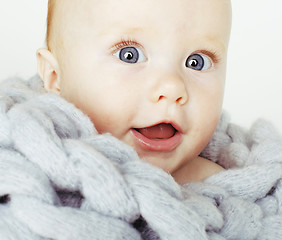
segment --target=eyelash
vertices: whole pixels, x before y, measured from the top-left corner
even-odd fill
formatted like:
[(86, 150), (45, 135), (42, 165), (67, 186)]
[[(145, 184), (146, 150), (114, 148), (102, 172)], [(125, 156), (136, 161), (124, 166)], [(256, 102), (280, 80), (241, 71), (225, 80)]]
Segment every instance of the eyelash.
[(123, 38), (121, 41), (111, 47), (111, 49), (114, 53), (115, 52), (125, 47), (132, 46), (134, 46), (139, 47), (143, 49), (142, 45), (140, 44), (136, 41), (132, 39), (124, 40)]
[(205, 55), (210, 58), (213, 64), (216, 64), (220, 62), (221, 60), (219, 56), (216, 51), (203, 50), (199, 50), (197, 51), (192, 53), (190, 56), (194, 54), (201, 54)]
[[(117, 51), (122, 49), (122, 48), (130, 46), (134, 46), (139, 47), (143, 49), (143, 46), (136, 41), (132, 39), (125, 40), (127, 39), (122, 39), (121, 41), (116, 44), (113, 45), (110, 49), (111, 49), (113, 53), (117, 52)], [(190, 56), (194, 54), (203, 54), (210, 58), (213, 64), (216, 64), (220, 62), (221, 60), (219, 56), (216, 51), (204, 50), (199, 50), (194, 52), (189, 55)]]

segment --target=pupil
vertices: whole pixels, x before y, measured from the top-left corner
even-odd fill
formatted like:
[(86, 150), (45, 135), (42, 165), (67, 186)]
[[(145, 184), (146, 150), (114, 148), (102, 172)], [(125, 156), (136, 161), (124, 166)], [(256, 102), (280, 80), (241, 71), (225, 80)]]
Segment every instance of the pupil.
[(126, 52), (124, 55), (124, 57), (128, 60), (134, 59), (133, 58), (133, 53), (131, 52)]
[(198, 65), (198, 61), (194, 59), (190, 61), (190, 64), (192, 67), (196, 67)]

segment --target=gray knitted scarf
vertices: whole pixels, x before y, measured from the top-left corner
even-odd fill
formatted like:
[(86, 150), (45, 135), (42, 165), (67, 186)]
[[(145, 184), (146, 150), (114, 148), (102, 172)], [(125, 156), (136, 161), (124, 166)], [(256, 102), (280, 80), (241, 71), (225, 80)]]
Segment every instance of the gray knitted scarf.
[(44, 93), (41, 81), (36, 77), (26, 82), (19, 79), (11, 79), (0, 83), (0, 240), (41, 240), (45, 239), (60, 240), (136, 240), (140, 239), (153, 240), (203, 240), (207, 239), (218, 240), (226, 239), (255, 240), (282, 240), (282, 139), (270, 122), (258, 121), (247, 131), (229, 122), (229, 118), (224, 114), (210, 142), (201, 155), (223, 166), (226, 170), (210, 177), (203, 182), (191, 183), (180, 186), (167, 173), (139, 159), (134, 150), (109, 134), (99, 135), (89, 118), (71, 104), (57, 95)]

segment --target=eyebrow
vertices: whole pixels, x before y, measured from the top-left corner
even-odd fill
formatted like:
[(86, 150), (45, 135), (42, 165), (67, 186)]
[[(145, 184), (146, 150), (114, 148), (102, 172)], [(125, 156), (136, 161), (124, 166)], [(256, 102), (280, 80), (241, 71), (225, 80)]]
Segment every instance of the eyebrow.
[[(140, 32), (142, 32), (145, 30), (141, 27), (128, 27), (130, 28), (124, 27), (120, 27), (120, 28), (115, 25), (111, 27), (106, 30), (104, 29), (99, 32), (99, 35), (106, 35), (110, 33), (108, 32), (118, 32), (123, 35), (133, 35)], [(121, 31), (118, 29), (122, 29)]]
[(132, 27), (134, 28), (129, 28), (125, 31), (130, 34), (135, 34), (136, 32), (140, 32), (144, 31), (144, 29), (140, 27)]
[(223, 42), (225, 41), (218, 40), (214, 40), (218, 37), (205, 36), (201, 36), (199, 42), (203, 45), (214, 46), (214, 48), (219, 50), (221, 52), (226, 52), (227, 48), (227, 45)]
[(204, 40), (213, 45), (215, 45), (220, 49), (226, 51), (227, 47), (225, 43), (224, 45), (224, 41), (214, 40), (218, 38), (215, 36), (216, 37), (212, 36), (207, 36), (202, 38), (204, 39)]

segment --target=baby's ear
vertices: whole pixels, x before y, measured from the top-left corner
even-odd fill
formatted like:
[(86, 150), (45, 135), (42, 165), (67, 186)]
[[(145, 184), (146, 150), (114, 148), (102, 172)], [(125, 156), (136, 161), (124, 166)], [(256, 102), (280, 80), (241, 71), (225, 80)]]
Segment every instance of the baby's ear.
[(41, 78), (42, 79), (44, 84), (44, 88), (49, 92), (53, 92), (57, 94), (60, 94), (60, 82), (59, 65), (57, 60), (53, 54), (48, 50), (43, 48), (42, 48), (37, 51), (38, 69), (38, 73)]

